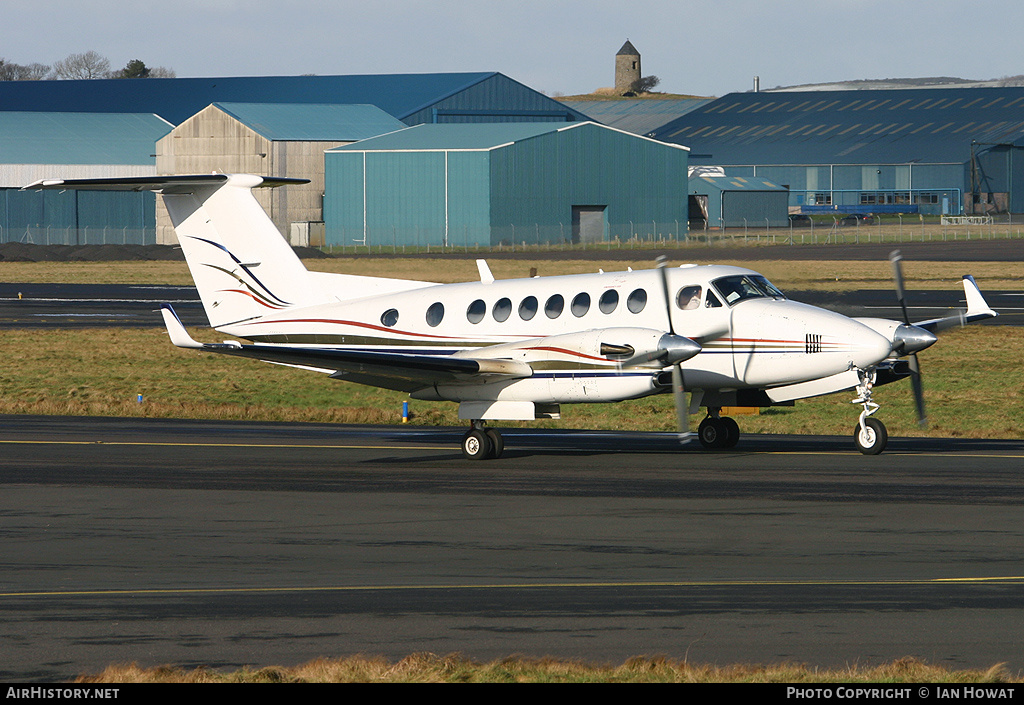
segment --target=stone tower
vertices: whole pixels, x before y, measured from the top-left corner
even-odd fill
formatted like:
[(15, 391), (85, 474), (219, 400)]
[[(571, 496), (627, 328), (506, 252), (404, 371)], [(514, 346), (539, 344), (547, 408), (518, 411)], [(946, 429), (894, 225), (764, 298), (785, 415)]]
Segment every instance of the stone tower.
[(641, 67), (640, 54), (628, 39), (616, 54), (615, 69), (615, 91), (620, 94), (627, 92), (635, 81), (641, 78)]

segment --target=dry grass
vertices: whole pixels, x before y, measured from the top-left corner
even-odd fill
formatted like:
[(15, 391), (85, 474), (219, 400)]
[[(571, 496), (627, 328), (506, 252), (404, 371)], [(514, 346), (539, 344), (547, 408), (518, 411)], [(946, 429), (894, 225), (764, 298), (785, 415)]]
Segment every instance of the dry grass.
[(170, 666), (143, 668), (135, 664), (110, 666), (97, 674), (78, 677), (77, 683), (461, 683), (789, 683), (877, 683), (900, 684), (938, 683), (949, 684), (1016, 683), (1022, 679), (1008, 673), (1001, 664), (985, 670), (951, 670), (909, 658), (877, 666), (855, 666), (839, 669), (819, 669), (798, 664), (713, 666), (692, 664), (660, 657), (635, 657), (618, 666), (548, 658), (510, 657), (483, 663), (457, 655), (440, 656), (418, 653), (394, 662), (383, 658), (359, 656), (331, 659), (320, 659), (294, 667), (273, 666), (224, 672), (207, 668), (186, 669)]
[[(784, 253), (774, 248), (764, 248), (765, 259), (753, 261), (724, 258), (717, 262), (757, 269), (783, 289), (802, 290), (810, 289), (840, 291), (893, 288), (891, 270), (887, 261), (793, 261), (783, 259)], [(97, 283), (193, 285), (185, 262), (0, 262), (0, 280), (24, 283), (57, 283), (78, 282)], [(383, 276), (445, 283), (474, 280), (479, 276), (473, 260), (458, 258), (386, 258), (362, 256), (306, 260), (306, 266), (314, 271)], [(1024, 264), (1013, 262), (976, 262), (970, 263), (905, 261), (904, 268), (910, 288), (958, 290), (961, 275), (972, 273), (984, 289), (1024, 289)], [(638, 252), (634, 260), (548, 260), (540, 253), (534, 258), (490, 260), (489, 265), (498, 279), (528, 277), (534, 268), (541, 275), (554, 275), (616, 271), (651, 268), (655, 264), (650, 253)], [(687, 250), (682, 249), (671, 260), (680, 263), (687, 262)]]
[[(253, 361), (174, 348), (162, 330), (98, 329), (90, 330), (10, 330), (4, 332), (5, 365), (0, 370), (0, 414), (83, 415), (341, 423), (399, 423), (405, 394), (327, 379), (326, 375)], [(879, 388), (875, 395), (891, 436), (926, 435), (946, 437), (1024, 438), (1024, 416), (1011, 412), (1024, 406), (1024, 377), (1019, 373), (1024, 329), (998, 326), (975, 326), (945, 334), (939, 343), (921, 355), (931, 425), (921, 430), (916, 423), (909, 383), (903, 382)], [(743, 432), (851, 434), (859, 408), (851, 405), (849, 393), (798, 402), (796, 407), (769, 408), (759, 415), (739, 417)], [(675, 430), (672, 400), (666, 395), (616, 404), (563, 406), (563, 419), (535, 423), (530, 426), (619, 430)], [(411, 401), (414, 424), (460, 426), (455, 403)], [(195, 337), (210, 339), (209, 331), (194, 331)]]

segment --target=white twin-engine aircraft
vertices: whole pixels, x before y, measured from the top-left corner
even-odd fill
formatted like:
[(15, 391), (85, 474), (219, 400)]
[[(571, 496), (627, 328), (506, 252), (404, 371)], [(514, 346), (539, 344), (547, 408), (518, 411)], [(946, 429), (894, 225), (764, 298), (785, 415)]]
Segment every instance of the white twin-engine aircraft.
[[(217, 174), (116, 179), (41, 180), (26, 189), (154, 190), (162, 195), (213, 329), (251, 342), (196, 343), (167, 304), (162, 311), (172, 343), (180, 347), (252, 358), (323, 372), (330, 377), (409, 393), (413, 399), (458, 401), (460, 418), (471, 422), (461, 446), (466, 458), (497, 458), (503, 450), (502, 436), (485, 421), (557, 418), (560, 404), (616, 402), (662, 393), (674, 393), (681, 441), (690, 438), (686, 414), (708, 409), (696, 435), (705, 448), (729, 448), (740, 439), (737, 422), (720, 414), (722, 407), (791, 405), (794, 400), (853, 389), (862, 408), (853, 438), (863, 454), (880, 454), (888, 441), (884, 425), (873, 417), (872, 388), (910, 375), (921, 422), (924, 412), (916, 353), (935, 343), (938, 330), (994, 316), (971, 276), (963, 277), (967, 310), (954, 316), (910, 324), (903, 303), (904, 321), (850, 317), (790, 300), (758, 272), (731, 266), (660, 265), (652, 270), (495, 280), (483, 259), (478, 261), (479, 281), (451, 284), (310, 272), (302, 264), (254, 198), (251, 188), (302, 183), (306, 180)], [(904, 302), (899, 254), (892, 255), (899, 302)]]

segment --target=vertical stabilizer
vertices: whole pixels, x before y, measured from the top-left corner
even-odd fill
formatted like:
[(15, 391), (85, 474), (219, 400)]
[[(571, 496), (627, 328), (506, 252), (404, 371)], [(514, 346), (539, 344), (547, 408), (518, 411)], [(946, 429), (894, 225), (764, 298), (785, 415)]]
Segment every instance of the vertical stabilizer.
[(282, 309), (319, 303), (324, 299), (309, 273), (252, 194), (252, 188), (309, 182), (305, 179), (274, 178), (251, 175), (195, 175), (59, 180), (39, 180), (24, 189), (78, 190), (153, 190), (162, 195), (211, 325), (215, 328), (255, 319)]
[(251, 189), (264, 183), (259, 176), (232, 175), (223, 184), (198, 186), (185, 192), (170, 188), (164, 189), (163, 198), (210, 322), (214, 328), (260, 317), (289, 307), (314, 304), (320, 301), (307, 270), (254, 197)]

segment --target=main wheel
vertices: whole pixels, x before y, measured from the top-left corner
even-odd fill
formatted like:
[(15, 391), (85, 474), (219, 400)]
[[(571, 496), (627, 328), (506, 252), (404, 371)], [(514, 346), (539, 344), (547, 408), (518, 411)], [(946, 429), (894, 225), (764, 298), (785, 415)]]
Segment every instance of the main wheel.
[(736, 446), (740, 438), (740, 429), (737, 422), (732, 417), (721, 417), (720, 420), (724, 429), (726, 429), (726, 438), (723, 447), (732, 448)]
[(484, 460), (491, 456), (493, 449), (492, 443), (486, 432), (478, 429), (474, 429), (467, 433), (462, 440), (462, 452), (467, 459), (476, 460)]
[(489, 428), (484, 431), (491, 443), (491, 450), (490, 457), (497, 459), (500, 458), (503, 452), (504, 444), (503, 438), (497, 430)]
[(726, 447), (729, 437), (729, 431), (722, 419), (718, 418), (706, 417), (700, 424), (698, 428), (698, 438), (703, 447), (707, 449), (716, 449)]
[(885, 425), (879, 420), (872, 418), (867, 418), (863, 427), (859, 421), (855, 428), (854, 437), (855, 442), (860, 452), (866, 455), (876, 455), (881, 453), (887, 444), (887, 431)]

